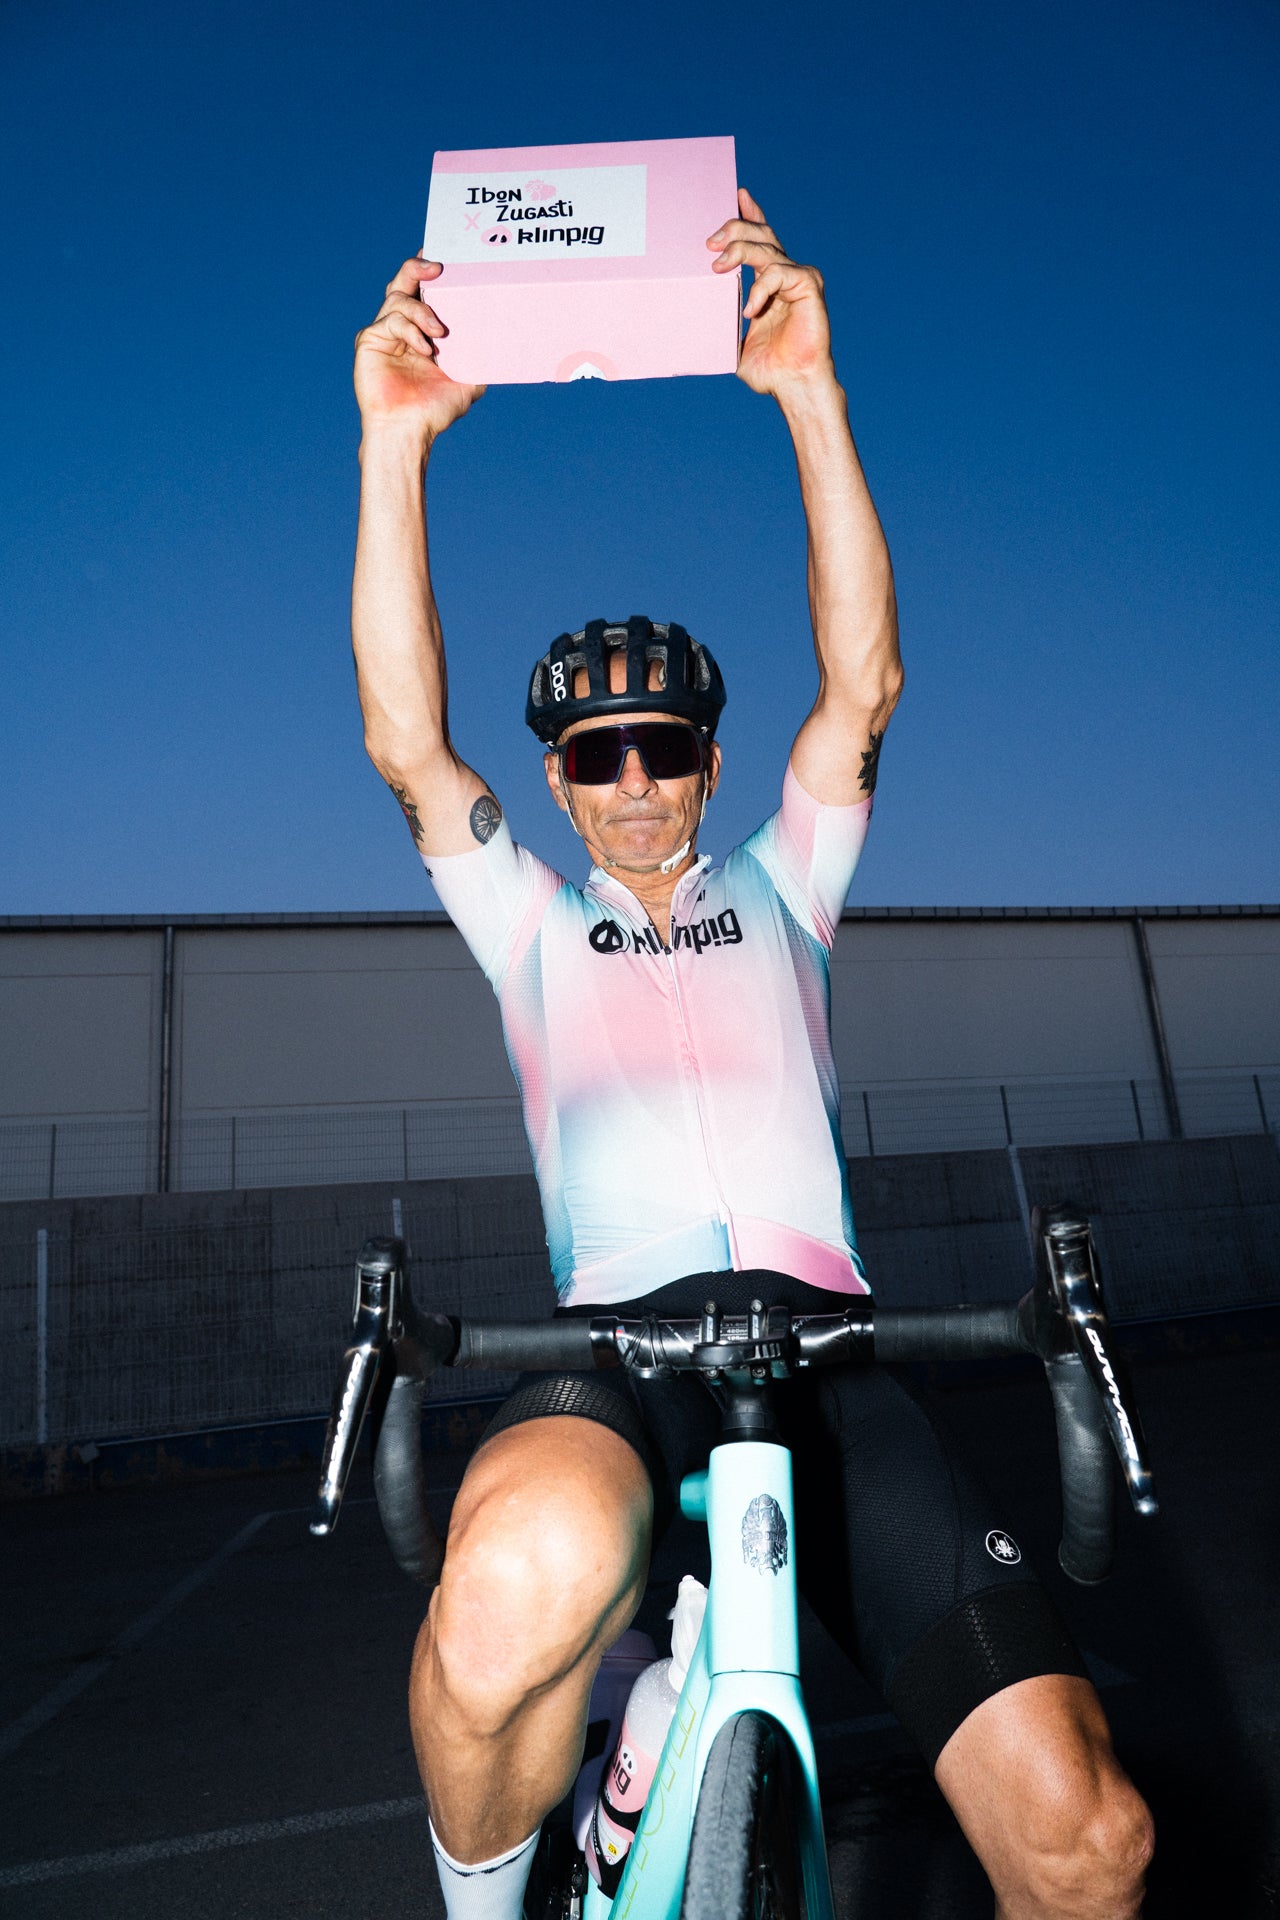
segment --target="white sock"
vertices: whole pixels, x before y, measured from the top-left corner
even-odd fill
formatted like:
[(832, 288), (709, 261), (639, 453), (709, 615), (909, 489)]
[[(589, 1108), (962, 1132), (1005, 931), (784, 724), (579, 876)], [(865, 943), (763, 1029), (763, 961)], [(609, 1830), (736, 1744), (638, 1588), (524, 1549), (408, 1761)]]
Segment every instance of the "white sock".
[(448, 1920), (521, 1920), (524, 1894), (541, 1828), (522, 1843), (492, 1860), (473, 1864), (463, 1864), (454, 1859), (443, 1849), (432, 1824), (430, 1830)]

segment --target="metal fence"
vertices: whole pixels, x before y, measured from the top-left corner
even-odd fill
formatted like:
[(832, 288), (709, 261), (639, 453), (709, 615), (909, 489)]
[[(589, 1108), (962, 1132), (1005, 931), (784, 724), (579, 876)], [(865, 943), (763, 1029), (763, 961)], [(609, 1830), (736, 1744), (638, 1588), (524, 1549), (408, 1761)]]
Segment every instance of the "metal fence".
[[(440, 1102), (398, 1107), (265, 1112), (185, 1119), (177, 1129), (169, 1172), (170, 1190), (218, 1192), (387, 1180), (412, 1181), (529, 1172), (531, 1165), (517, 1098)], [(1164, 1139), (1174, 1131), (1160, 1081), (1117, 1078), (1060, 1081), (970, 1082), (842, 1087), (844, 1149), (852, 1157), (942, 1152), (1012, 1145), (1024, 1146)], [(160, 1159), (154, 1130), (143, 1120), (6, 1123), (0, 1126), (0, 1201), (154, 1192)], [(1183, 1076), (1176, 1087), (1184, 1136), (1209, 1137), (1280, 1129), (1280, 1067), (1245, 1072)]]
[[(314, 1415), (326, 1410), (350, 1319), (354, 1254), (368, 1233), (401, 1231), (411, 1244), (416, 1296), (439, 1311), (520, 1317), (545, 1313), (553, 1302), (536, 1187), (528, 1176), (422, 1182), (400, 1194), (391, 1184), (175, 1198), (27, 1203), (0, 1214), (0, 1445), (80, 1444)], [(1200, 1141), (998, 1147), (996, 1151), (862, 1158), (850, 1167), (859, 1238), (878, 1297), (892, 1306), (1015, 1298), (1029, 1279), (1028, 1200), (1073, 1197), (1094, 1219), (1112, 1311), (1121, 1320), (1192, 1314), (1280, 1301), (1280, 1154), (1275, 1137), (1254, 1133)], [(445, 1373), (431, 1383), (436, 1399), (468, 1398), (506, 1385), (504, 1376)]]
[[(180, 1228), (27, 1230), (0, 1240), (0, 1446), (60, 1444), (172, 1433), (313, 1415), (327, 1410), (351, 1318), (355, 1251), (366, 1234), (397, 1230), (430, 1253), (414, 1262), (415, 1285), (438, 1311), (474, 1311), (480, 1298), (491, 1315), (536, 1316), (554, 1304), (536, 1204), (489, 1192), (480, 1222), (453, 1219), (447, 1195), (349, 1219), (336, 1209), (280, 1219), (267, 1208), (242, 1220), (213, 1219)], [(427, 1389), (436, 1399), (471, 1398), (507, 1387), (511, 1376), (477, 1370), (436, 1376)]]

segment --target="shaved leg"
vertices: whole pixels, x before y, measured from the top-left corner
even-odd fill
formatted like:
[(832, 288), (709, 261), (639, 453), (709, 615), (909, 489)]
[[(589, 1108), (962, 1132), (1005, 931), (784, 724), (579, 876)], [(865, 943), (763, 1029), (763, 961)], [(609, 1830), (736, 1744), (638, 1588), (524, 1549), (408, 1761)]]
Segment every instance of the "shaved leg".
[(1103, 1710), (1093, 1687), (1084, 1679), (1050, 1674), (1025, 1680), (988, 1698), (963, 1721), (939, 1756), (935, 1777), (996, 1890), (996, 1920), (1131, 1920), (1141, 1912), (1146, 1868), (1153, 1848), (1152, 1824), (1146, 1805), (1116, 1760)]
[(526, 1839), (568, 1790), (580, 1763), (590, 1689), (603, 1652), (628, 1625), (643, 1591), (651, 1533), (652, 1495), (646, 1469), (630, 1445), (602, 1424), (582, 1417), (538, 1418), (499, 1432), (475, 1455), (456, 1500), (441, 1578), (416, 1645), (410, 1685), (411, 1724), (419, 1766), (438, 1839), (453, 1859), (466, 1863), (490, 1860)]

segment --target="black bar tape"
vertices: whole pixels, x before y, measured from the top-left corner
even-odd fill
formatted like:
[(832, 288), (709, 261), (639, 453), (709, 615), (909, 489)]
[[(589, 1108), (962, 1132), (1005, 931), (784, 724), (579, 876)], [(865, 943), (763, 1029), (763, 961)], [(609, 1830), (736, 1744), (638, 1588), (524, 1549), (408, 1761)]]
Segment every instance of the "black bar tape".
[(1027, 1352), (1017, 1305), (1002, 1304), (994, 1306), (971, 1306), (942, 1310), (918, 1309), (892, 1310), (877, 1306), (874, 1315), (874, 1356), (879, 1362), (948, 1361), (979, 1359)]
[(1115, 1485), (1111, 1446), (1098, 1396), (1080, 1357), (1073, 1352), (1045, 1364), (1054, 1407), (1062, 1482), (1063, 1522), (1059, 1561), (1065, 1574), (1080, 1585), (1100, 1584), (1110, 1572), (1114, 1550), (1115, 1524)]
[(397, 1565), (413, 1580), (429, 1586), (437, 1581), (443, 1560), (443, 1545), (431, 1520), (427, 1506), (421, 1430), (421, 1412), (424, 1383), (421, 1377), (405, 1372), (395, 1377), (384, 1409), (374, 1457), (374, 1486), (380, 1517)]
[(461, 1324), (457, 1351), (450, 1364), (455, 1367), (465, 1367), (539, 1371), (588, 1371), (602, 1364), (617, 1364), (617, 1356), (610, 1340), (601, 1336), (598, 1323), (584, 1318), (563, 1318), (532, 1325), (464, 1320)]

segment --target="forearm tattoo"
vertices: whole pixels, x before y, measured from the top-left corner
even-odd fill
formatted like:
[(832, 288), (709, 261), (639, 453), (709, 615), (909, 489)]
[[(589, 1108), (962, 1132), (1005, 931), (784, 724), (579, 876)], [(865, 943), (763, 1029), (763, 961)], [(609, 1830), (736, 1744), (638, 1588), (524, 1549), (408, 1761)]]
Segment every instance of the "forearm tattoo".
[(876, 788), (879, 758), (884, 735), (883, 729), (879, 732), (872, 730), (869, 737), (869, 749), (861, 753), (862, 766), (859, 781), (860, 786), (867, 795), (873, 794)]
[(424, 832), (416, 806), (405, 789), (388, 781), (389, 787), (401, 807), (416, 844), (421, 846), (424, 840)]
[(471, 809), (469, 819), (472, 832), (477, 841), (483, 844), (488, 842), (497, 830), (502, 818), (501, 806), (491, 794), (485, 794), (476, 800)]

